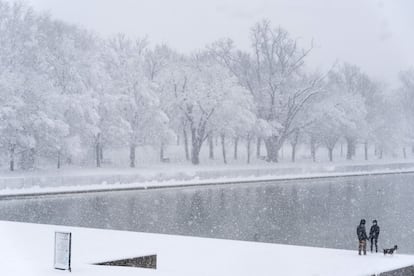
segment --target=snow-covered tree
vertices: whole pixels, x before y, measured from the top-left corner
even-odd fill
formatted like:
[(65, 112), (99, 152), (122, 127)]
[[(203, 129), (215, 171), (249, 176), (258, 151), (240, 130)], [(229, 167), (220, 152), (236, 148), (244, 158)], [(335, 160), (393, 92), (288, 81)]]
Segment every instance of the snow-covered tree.
[(227, 163), (226, 143), (226, 137), (234, 138), (234, 159), (237, 159), (238, 141), (239, 138), (244, 138), (247, 143), (247, 149), (248, 163), (250, 160), (250, 145), (253, 134), (256, 121), (256, 117), (254, 113), (255, 108), (251, 96), (247, 90), (240, 86), (235, 82), (232, 87), (228, 87), (228, 95), (223, 99), (221, 104), (213, 116), (209, 125), (210, 132), (215, 133), (220, 137), (222, 149), (222, 154), (224, 163)]
[(269, 137), (265, 138), (268, 160), (274, 162), (278, 161), (279, 149), (294, 130), (292, 123), (310, 99), (320, 91), (322, 80), (321, 76), (307, 74), (305, 68), (305, 60), (312, 48), (306, 50), (301, 48), (296, 40), (292, 39), (287, 31), (281, 28), (272, 28), (269, 21), (265, 20), (255, 25), (251, 31), (252, 53), (237, 51), (230, 40), (221, 41), (214, 44), (212, 48), (219, 60), (228, 67), (231, 72), (238, 78), (239, 83), (249, 90), (255, 100), (257, 117), (266, 121), (272, 131)]
[(340, 112), (342, 112), (347, 115), (341, 123), (341, 131), (347, 142), (347, 152), (346, 157), (349, 161), (354, 156), (357, 139), (361, 138), (365, 140), (369, 132), (367, 121), (367, 117), (366, 100), (364, 96), (367, 89), (371, 89), (371, 84), (367, 76), (361, 72), (359, 68), (355, 66), (347, 64), (343, 64), (336, 70), (331, 72), (329, 76), (329, 88), (334, 94), (334, 101), (339, 101)]
[(58, 168), (65, 162), (95, 159), (97, 166), (101, 166), (105, 149), (129, 147), (129, 166), (135, 167), (136, 147), (146, 145), (159, 149), (160, 159), (164, 161), (164, 151), (174, 137), (182, 137), (186, 156), (195, 164), (200, 163), (200, 151), (205, 141), (209, 138), (210, 158), (214, 157), (214, 139), (221, 138), (223, 157), (227, 163), (226, 141), (234, 141), (234, 159), (238, 158), (239, 140), (246, 142), (247, 158), (250, 162), (251, 140), (257, 139), (257, 154), (260, 159), (260, 146), (264, 141), (268, 161), (278, 162), (278, 153), (284, 142), (289, 141), (292, 147), (292, 160), (295, 160), (297, 146), (307, 135), (310, 140), (311, 155), (315, 161), (317, 145), (326, 147), (331, 161), (336, 143), (345, 139), (348, 145), (347, 158), (352, 159), (357, 141), (364, 143), (366, 160), (370, 144), (375, 145), (377, 154), (381, 157), (383, 152), (394, 152), (397, 147), (406, 156), (406, 147), (413, 144), (414, 70), (401, 71), (399, 89), (393, 89), (372, 79), (355, 65), (342, 64), (325, 76), (310, 73), (305, 62), (313, 47), (304, 50), (283, 28), (273, 28), (267, 20), (255, 24), (250, 33), (252, 49), (248, 51), (238, 50), (231, 40), (222, 40), (213, 44), (208, 50), (191, 55), (183, 55), (172, 50), (165, 44), (150, 48), (146, 39), (132, 40), (121, 34), (106, 40), (85, 29), (56, 20), (47, 15), (37, 13), (25, 4), (0, 1), (0, 155), (6, 158), (10, 169), (14, 170), (18, 159), (22, 168), (34, 168), (40, 158), (55, 162)]
[(160, 101), (151, 81), (146, 74), (145, 69), (145, 50), (148, 43), (144, 40), (132, 40), (121, 34), (107, 41), (106, 68), (112, 83), (112, 91), (120, 94), (119, 101), (122, 106), (122, 111), (123, 117), (130, 127), (128, 138), (128, 142), (130, 150), (129, 158), (131, 167), (135, 167), (135, 154), (137, 146), (146, 144), (155, 137), (152, 133), (157, 130), (164, 130), (168, 125), (168, 119), (160, 107)]
[[(73, 146), (73, 141), (81, 141), (83, 148), (89, 148), (92, 144), (95, 147), (99, 134), (99, 99), (98, 94), (99, 90), (98, 86), (101, 82), (98, 77), (99, 69), (98, 54), (99, 56), (98, 43), (99, 41), (96, 36), (82, 29), (57, 21), (44, 17), (39, 24), (39, 45), (41, 49), (38, 68), (38, 72), (46, 75), (53, 86), (53, 95), (59, 99), (53, 107), (60, 110), (63, 115), (65, 121), (69, 126), (69, 132), (67, 137), (63, 137), (58, 141), (57, 153), (59, 160), (62, 153), (61, 148), (64, 147), (63, 143), (68, 142)], [(64, 151), (69, 154), (65, 158), (70, 158), (70, 152)]]
[(235, 104), (244, 98), (241, 88), (238, 84), (237, 80), (232, 76), (228, 70), (219, 64), (206, 53), (198, 53), (188, 58), (184, 57), (180, 57), (175, 61), (165, 77), (168, 80), (164, 86), (164, 100), (169, 103), (167, 108), (169, 113), (174, 113), (181, 122), (184, 129), (184, 135), (189, 132), (191, 139), (191, 160), (193, 164), (199, 164), (200, 161), (199, 156), (202, 145), (211, 133), (218, 130), (218, 121), (222, 125), (226, 124), (226, 118), (221, 118), (219, 114), (223, 113), (225, 108), (229, 108), (228, 112), (234, 109)]
[(405, 146), (411, 146), (412, 153), (414, 153), (414, 126), (412, 122), (414, 121), (414, 112), (413, 108), (414, 104), (414, 69), (409, 69), (399, 73), (400, 84), (399, 88), (391, 93), (385, 95), (384, 106), (383, 110), (388, 111), (382, 117), (382, 121), (384, 128), (392, 128), (394, 133), (393, 138), (394, 141), (398, 135), (400, 143), (404, 147), (403, 151), (405, 156)]
[(351, 111), (352, 106), (348, 98), (343, 95), (334, 92), (337, 91), (330, 91), (313, 104), (309, 114), (310, 123), (306, 129), (308, 135), (310, 140), (311, 154), (313, 161), (316, 161), (316, 149), (318, 145), (324, 146), (328, 151), (328, 156), (330, 161), (333, 161), (333, 151), (338, 140), (342, 137), (344, 128), (346, 130), (353, 127), (355, 123), (350, 117), (347, 112)]

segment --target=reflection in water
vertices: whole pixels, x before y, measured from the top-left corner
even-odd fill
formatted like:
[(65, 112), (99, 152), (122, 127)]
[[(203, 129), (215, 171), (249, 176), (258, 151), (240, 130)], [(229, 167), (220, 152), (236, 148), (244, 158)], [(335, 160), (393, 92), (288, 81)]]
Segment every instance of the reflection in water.
[(414, 175), (395, 175), (315, 180), (306, 180), (291, 182), (280, 182), (273, 184), (247, 184), (181, 189), (168, 189), (145, 191), (102, 193), (51, 198), (0, 201), (0, 219), (31, 222), (150, 232), (245, 240), (350, 249), (356, 249), (355, 228), (361, 218), (367, 218), (369, 228), (372, 219), (377, 219), (381, 227), (380, 248), (398, 244), (402, 252), (414, 254), (414, 220), (413, 185)]

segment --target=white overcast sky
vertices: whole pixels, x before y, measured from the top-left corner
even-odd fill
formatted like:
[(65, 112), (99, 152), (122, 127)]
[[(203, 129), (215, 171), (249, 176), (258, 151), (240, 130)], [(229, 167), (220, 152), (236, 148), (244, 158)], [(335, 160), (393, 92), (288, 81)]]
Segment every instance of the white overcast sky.
[(249, 30), (253, 24), (264, 18), (270, 19), (274, 26), (281, 26), (287, 29), (293, 37), (300, 39), (303, 46), (309, 46), (312, 38), (316, 47), (310, 60), (314, 67), (325, 69), (337, 60), (357, 64), (373, 77), (395, 84), (399, 70), (414, 66), (414, 0), (29, 0), (28, 0), (24, 0), (38, 11), (48, 12), (55, 18), (81, 25), (104, 35), (109, 35), (122, 32), (132, 36), (148, 36), (152, 43), (165, 42), (177, 50), (185, 52), (201, 48), (219, 38), (230, 37), (242, 48), (249, 48)]

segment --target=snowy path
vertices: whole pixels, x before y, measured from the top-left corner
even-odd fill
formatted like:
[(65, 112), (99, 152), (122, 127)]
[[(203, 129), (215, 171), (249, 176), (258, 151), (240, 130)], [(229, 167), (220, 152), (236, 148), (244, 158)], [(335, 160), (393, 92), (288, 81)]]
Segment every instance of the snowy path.
[[(15, 276), (42, 276), (61, 275), (65, 272), (53, 270), (53, 239), (54, 231), (71, 231), (73, 235), (73, 244), (72, 275), (77, 276), (104, 276), (108, 275), (127, 276), (131, 275), (208, 276), (227, 276), (231, 275), (244, 276), (258, 275), (263, 276), (269, 275), (300, 276), (306, 275), (319, 276), (343, 276), (370, 275), (403, 267), (414, 265), (414, 256), (404, 255), (384, 256), (380, 254), (369, 254), (365, 256), (360, 256), (354, 251), (271, 244), (177, 236), (68, 227), (8, 222), (0, 221), (0, 275)], [(90, 264), (95, 262), (146, 255), (156, 253), (158, 261), (156, 270), (135, 268), (95, 266)]]

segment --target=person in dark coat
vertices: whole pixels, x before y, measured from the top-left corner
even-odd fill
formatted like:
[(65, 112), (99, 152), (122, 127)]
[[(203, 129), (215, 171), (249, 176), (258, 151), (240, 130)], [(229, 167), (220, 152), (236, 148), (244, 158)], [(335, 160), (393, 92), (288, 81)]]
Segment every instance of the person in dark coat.
[(369, 239), (370, 241), (370, 246), (371, 254), (373, 251), (373, 246), (375, 242), (375, 249), (377, 254), (378, 250), (378, 239), (380, 231), (380, 228), (377, 223), (377, 220), (373, 220), (373, 224), (370, 229)]
[(366, 235), (365, 223), (366, 223), (365, 219), (362, 219), (360, 222), (359, 226), (357, 228), (357, 235), (359, 242), (359, 249), (358, 251), (360, 256), (362, 250), (365, 256), (366, 254), (366, 242), (368, 238), (367, 233)]

